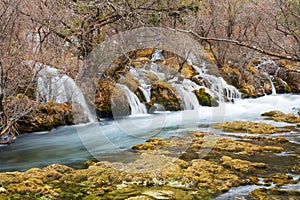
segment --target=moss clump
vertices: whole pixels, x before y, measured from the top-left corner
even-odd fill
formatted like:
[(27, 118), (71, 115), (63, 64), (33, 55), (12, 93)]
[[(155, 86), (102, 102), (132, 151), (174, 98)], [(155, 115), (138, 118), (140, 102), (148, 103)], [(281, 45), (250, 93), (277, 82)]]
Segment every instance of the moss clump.
[(269, 117), (268, 119), (280, 122), (295, 123), (299, 123), (300, 121), (300, 116), (296, 116), (292, 113), (286, 114), (283, 112), (277, 110), (273, 110), (273, 111), (266, 112), (262, 114), (261, 115), (261, 116), (265, 116)]
[(158, 149), (166, 145), (167, 143), (167, 141), (161, 138), (151, 138), (149, 139), (145, 142), (146, 143), (134, 145), (132, 148), (134, 150), (151, 150)]
[(218, 129), (222, 129), (223, 131), (230, 132), (236, 132), (252, 134), (271, 134), (283, 132), (289, 132), (289, 130), (288, 129), (284, 129), (278, 128), (269, 124), (264, 123), (260, 122), (240, 121), (234, 121), (232, 122), (223, 122), (215, 124), (213, 127)]
[(177, 93), (176, 89), (169, 83), (162, 81), (159, 80), (159, 81), (154, 82), (151, 87), (151, 104), (157, 103), (161, 105), (168, 111), (176, 111), (181, 110), (183, 109), (182, 104), (180, 98)]
[(205, 91), (205, 88), (200, 88), (202, 89), (196, 90), (194, 92), (197, 98), (200, 105), (204, 106), (208, 106), (212, 107), (213, 106), (217, 106), (219, 105), (217, 101), (209, 94)]
[(274, 199), (279, 200), (294, 199), (298, 199), (300, 195), (300, 192), (298, 191), (281, 190), (276, 188), (266, 189), (268, 188), (260, 188), (251, 192), (250, 195), (260, 200), (267, 200)]
[(253, 168), (259, 169), (263, 169), (267, 168), (267, 165), (264, 163), (260, 163), (252, 162), (244, 160), (236, 159), (232, 159), (232, 158), (227, 156), (223, 156), (221, 159), (222, 165), (242, 172), (247, 172)]
[(275, 186), (280, 186), (288, 184), (296, 184), (297, 182), (298, 181), (294, 180), (292, 176), (286, 174), (278, 173), (277, 174), (273, 174), (263, 180), (267, 183), (273, 183), (277, 185)]
[(282, 147), (272, 146), (262, 146), (241, 141), (233, 140), (226, 138), (222, 138), (217, 140), (213, 147), (215, 150), (220, 151), (235, 152), (239, 152), (247, 154), (251, 154), (257, 152), (272, 152), (279, 153), (283, 151), (284, 150)]

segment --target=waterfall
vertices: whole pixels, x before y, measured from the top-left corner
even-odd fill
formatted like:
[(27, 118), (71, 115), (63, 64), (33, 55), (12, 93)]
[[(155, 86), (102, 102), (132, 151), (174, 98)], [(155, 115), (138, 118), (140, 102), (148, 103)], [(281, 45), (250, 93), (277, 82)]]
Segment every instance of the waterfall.
[(206, 67), (204, 62), (203, 64), (203, 68), (197, 67), (199, 66), (192, 65), (193, 67), (199, 74), (194, 77), (199, 78), (201, 78), (208, 82), (210, 86), (210, 90), (212, 94), (213, 92), (213, 96), (217, 97), (220, 101), (225, 101), (225, 97), (226, 98), (230, 100), (241, 98), (241, 94), (234, 86), (227, 84), (225, 80), (221, 77), (217, 77), (212, 75), (206, 74)]
[(95, 118), (90, 111), (87, 103), (81, 91), (78, 87), (73, 79), (66, 75), (60, 76), (57, 69), (51, 67), (40, 63), (35, 63), (35, 69), (37, 72), (37, 90), (36, 95), (37, 101), (41, 100), (45, 102), (52, 100), (58, 103), (62, 103), (70, 101), (78, 103), (83, 111), (84, 116), (91, 122), (95, 121)]
[(191, 91), (186, 90), (183, 85), (179, 84), (173, 84), (171, 85), (175, 86), (180, 96), (184, 103), (184, 109), (187, 110), (195, 110), (199, 108), (200, 106), (197, 98), (195, 94)]
[(146, 114), (147, 114), (147, 110), (145, 105), (139, 101), (138, 97), (125, 85), (121, 84), (117, 84), (117, 86), (121, 87), (123, 90), (125, 94), (131, 109), (131, 115)]
[(157, 60), (164, 60), (164, 58), (162, 54), (163, 50), (154, 50), (156, 51), (152, 54), (151, 58), (151, 62), (153, 62)]
[(272, 94), (276, 94), (276, 89), (270, 76), (268, 73), (264, 73), (265, 76), (269, 81), (271, 85)]
[(143, 86), (139, 86), (140, 91), (142, 92), (146, 100), (146, 102), (150, 102), (151, 88), (151, 86), (145, 85)]

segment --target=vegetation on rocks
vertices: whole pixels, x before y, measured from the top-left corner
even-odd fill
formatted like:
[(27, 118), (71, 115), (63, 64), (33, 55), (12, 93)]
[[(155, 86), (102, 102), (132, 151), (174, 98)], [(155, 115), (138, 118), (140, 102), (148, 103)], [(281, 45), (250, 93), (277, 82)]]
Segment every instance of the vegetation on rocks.
[(218, 123), (214, 125), (214, 128), (221, 129), (224, 131), (229, 132), (236, 132), (252, 134), (260, 133), (261, 134), (271, 134), (281, 132), (289, 132), (289, 130), (287, 129), (282, 128), (278, 128), (269, 124), (260, 122), (242, 121), (235, 121), (231, 122), (224, 122)]
[[(295, 123), (299, 123), (300, 121), (300, 116), (295, 116), (296, 115), (292, 113), (284, 114), (286, 113), (279, 111), (275, 110), (273, 111), (269, 111), (262, 114), (261, 115), (261, 116), (265, 116), (269, 118), (266, 118), (272, 120), (279, 122)], [(299, 111), (298, 114), (299, 115)]]
[[(136, 160), (128, 163), (100, 162), (88, 161), (85, 169), (75, 169), (62, 165), (54, 164), (40, 169), (34, 168), (24, 172), (12, 172), (0, 173), (1, 198), (22, 199), (64, 199), (68, 198), (77, 199), (180, 199), (208, 199), (229, 190), (230, 188), (247, 184), (261, 184), (253, 173), (261, 174), (265, 185), (273, 183), (279, 186), (298, 183), (292, 176), (282, 173), (269, 173), (274, 171), (272, 164), (261, 162), (252, 161), (251, 157), (245, 156), (250, 154), (254, 157), (266, 154), (270, 155), (283, 151), (282, 147), (276, 146), (258, 145), (251, 142), (234, 140), (226, 138), (219, 138), (213, 142), (206, 141), (213, 134), (206, 132), (191, 131), (183, 133), (184, 139), (175, 137), (167, 139), (159, 138), (150, 138), (145, 143), (132, 146), (138, 156)], [(250, 193), (257, 198), (267, 194), (276, 195), (280, 191), (259, 189)], [(199, 158), (198, 152), (206, 148), (212, 148), (211, 153), (203, 158)], [(280, 197), (297, 195), (297, 192), (284, 191)], [(172, 152), (177, 150), (186, 152), (179, 157)], [(296, 173), (299, 167), (295, 165), (290, 168)], [(277, 145), (276, 140), (266, 140), (267, 143), (273, 142)], [(195, 152), (198, 156), (194, 157)]]
[[(32, 112), (20, 119), (18, 123), (19, 127), (21, 133), (32, 132), (40, 131), (51, 130), (51, 129), (59, 126), (70, 125), (74, 123), (72, 109), (72, 105), (71, 107), (70, 103), (65, 103), (59, 104), (53, 101), (51, 101), (45, 104), (39, 104)], [(84, 122), (87, 119), (83, 119)]]

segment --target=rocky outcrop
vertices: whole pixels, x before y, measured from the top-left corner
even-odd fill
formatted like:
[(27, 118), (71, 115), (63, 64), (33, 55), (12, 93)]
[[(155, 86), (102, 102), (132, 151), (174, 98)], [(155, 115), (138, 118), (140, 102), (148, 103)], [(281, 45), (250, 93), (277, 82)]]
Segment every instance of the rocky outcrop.
[(295, 116), (295, 114), (291, 113), (286, 114), (283, 112), (276, 110), (272, 110), (274, 111), (269, 111), (262, 114), (261, 115), (261, 116), (265, 116), (269, 118), (266, 118), (272, 120), (279, 122), (296, 123), (300, 123), (300, 116)]

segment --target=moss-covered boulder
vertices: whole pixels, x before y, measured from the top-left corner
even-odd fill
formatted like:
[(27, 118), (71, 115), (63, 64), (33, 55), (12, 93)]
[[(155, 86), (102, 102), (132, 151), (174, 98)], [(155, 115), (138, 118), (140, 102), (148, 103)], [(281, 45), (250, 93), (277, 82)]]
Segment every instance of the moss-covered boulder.
[(236, 170), (243, 172), (247, 172), (252, 168), (263, 169), (267, 168), (267, 165), (264, 163), (251, 162), (246, 160), (236, 159), (231, 159), (233, 158), (226, 156), (224, 156), (220, 159), (222, 163), (221, 164), (226, 167), (235, 169)]
[[(51, 130), (51, 129), (59, 126), (70, 125), (74, 123), (73, 118), (73, 114), (72, 105), (69, 103), (62, 103), (60, 104), (53, 101), (49, 101), (48, 103), (36, 105), (32, 112), (31, 112), (23, 117), (18, 121), (19, 127), (21, 133), (30, 132), (43, 131), (47, 130)], [(86, 121), (88, 120), (83, 117), (82, 121)]]
[(198, 90), (194, 90), (194, 92), (197, 98), (200, 105), (205, 106), (210, 106), (210, 107), (214, 106), (218, 106), (219, 104), (216, 99), (211, 96), (210, 94), (205, 91), (205, 88), (202, 88)]
[(269, 119), (280, 122), (295, 123), (300, 123), (300, 116), (295, 116), (295, 114), (291, 113), (286, 114), (283, 112), (276, 110), (272, 110), (274, 111), (269, 111), (262, 114), (260, 115), (263, 116), (270, 117), (267, 119)]
[[(95, 98), (95, 103), (97, 116), (101, 118), (110, 118), (129, 115), (130, 114), (130, 110), (127, 99), (124, 92), (122, 88), (118, 86), (114, 80), (110, 78), (100, 78), (98, 82), (98, 85), (96, 89)], [(126, 82), (127, 79), (122, 80)]]
[(151, 85), (151, 104), (157, 103), (161, 105), (168, 111), (176, 111), (184, 109), (180, 98), (177, 92), (176, 88), (175, 88), (169, 83), (160, 80), (155, 82)]
[(299, 199), (300, 193), (300, 191), (296, 191), (284, 190), (277, 188), (269, 188), (271, 189), (264, 188), (260, 188), (250, 192), (250, 194), (251, 196), (257, 198), (255, 199), (264, 200), (272, 200), (274, 199), (279, 200), (296, 199), (294, 200)]
[(278, 128), (269, 124), (261, 122), (241, 121), (235, 121), (231, 122), (223, 122), (215, 124), (213, 127), (218, 129), (222, 129), (223, 131), (230, 132), (235, 132), (251, 134), (271, 134), (283, 132), (289, 132), (289, 130), (287, 129), (282, 128)]

